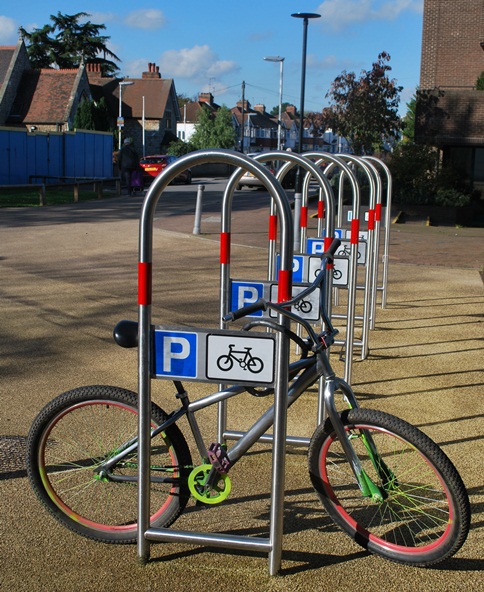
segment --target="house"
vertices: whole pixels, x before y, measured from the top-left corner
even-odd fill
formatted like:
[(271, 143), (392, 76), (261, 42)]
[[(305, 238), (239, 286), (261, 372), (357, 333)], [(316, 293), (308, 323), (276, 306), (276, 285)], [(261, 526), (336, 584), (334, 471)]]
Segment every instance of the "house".
[(177, 135), (180, 140), (187, 142), (189, 142), (195, 131), (195, 127), (198, 120), (198, 115), (201, 109), (207, 109), (213, 116), (217, 112), (220, 106), (215, 103), (213, 95), (208, 92), (204, 93), (199, 93), (197, 101), (191, 101), (186, 103), (183, 107), (181, 120), (177, 124)]
[[(234, 117), (234, 122), (240, 147), (243, 137), (243, 152), (247, 153), (273, 150), (277, 150), (277, 143), (278, 123), (276, 118), (267, 113), (264, 104), (259, 104), (252, 108), (249, 101), (245, 100), (237, 102), (236, 106), (230, 109)], [(285, 129), (283, 125), (282, 132), (282, 141), (284, 144), (285, 133)]]
[(84, 65), (76, 69), (61, 70), (57, 69), (45, 69), (35, 70), (31, 68), (23, 40), (19, 40), (16, 47), (0, 48), (0, 80), (2, 85), (0, 91), (0, 124), (15, 127), (24, 127), (30, 131), (57, 132), (71, 130), (79, 103), (85, 98), (90, 99), (91, 95), (89, 84)]
[(484, 188), (484, 91), (476, 89), (477, 79), (484, 74), (484, 6), (481, 0), (425, 0), (424, 5), (420, 89), (416, 110), (415, 138), (417, 142), (424, 142), (437, 147), (441, 152), (443, 164), (450, 163), (471, 186)]
[(112, 77), (103, 77), (98, 64), (88, 64), (87, 69), (89, 83), (93, 98), (97, 101), (104, 97), (114, 125), (120, 115), (123, 119), (122, 137), (133, 137), (134, 144), (139, 153), (147, 155), (165, 153), (169, 144), (177, 139), (177, 123), (181, 118), (173, 79), (163, 79), (155, 63), (149, 63), (146, 71), (142, 72), (141, 78), (126, 78), (122, 80)]

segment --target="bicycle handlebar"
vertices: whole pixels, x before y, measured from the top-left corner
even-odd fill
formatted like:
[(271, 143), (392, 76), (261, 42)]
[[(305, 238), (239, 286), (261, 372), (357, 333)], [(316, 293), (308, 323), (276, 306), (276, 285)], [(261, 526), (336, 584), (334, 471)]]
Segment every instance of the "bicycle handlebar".
[(308, 287), (295, 297), (289, 301), (277, 304), (269, 302), (262, 298), (235, 311), (233, 311), (223, 316), (223, 322), (234, 321), (258, 311), (264, 311), (270, 308), (277, 310), (289, 317), (300, 322), (304, 325), (307, 325), (301, 318), (288, 310), (289, 307), (296, 303), (314, 290), (323, 283), (326, 272), (324, 262), (333, 261), (336, 252), (341, 243), (338, 238), (334, 238), (328, 250), (324, 252), (321, 261), (321, 270), (313, 282)]
[(261, 298), (255, 302), (247, 305), (235, 311), (229, 313), (223, 316), (223, 321), (225, 322), (234, 321), (255, 312), (267, 310), (267, 302)]

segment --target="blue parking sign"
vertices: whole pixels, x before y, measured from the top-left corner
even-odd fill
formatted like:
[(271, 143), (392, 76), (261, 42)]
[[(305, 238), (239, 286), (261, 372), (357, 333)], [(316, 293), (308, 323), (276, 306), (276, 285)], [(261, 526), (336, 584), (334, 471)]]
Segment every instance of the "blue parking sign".
[[(235, 311), (247, 305), (254, 303), (264, 295), (264, 283), (254, 282), (232, 281), (231, 288), (231, 311)], [(258, 311), (246, 316), (263, 316), (263, 311)]]
[[(303, 255), (293, 255), (292, 281), (296, 283), (300, 283), (306, 280), (305, 275), (305, 259)], [(280, 256), (278, 253), (277, 258), (277, 277), (278, 277), (280, 266)]]
[(154, 348), (153, 356), (154, 364), (154, 375), (162, 377), (176, 377), (190, 379), (188, 378), (197, 379), (197, 346), (198, 344), (197, 333), (190, 332), (155, 330), (153, 342)]

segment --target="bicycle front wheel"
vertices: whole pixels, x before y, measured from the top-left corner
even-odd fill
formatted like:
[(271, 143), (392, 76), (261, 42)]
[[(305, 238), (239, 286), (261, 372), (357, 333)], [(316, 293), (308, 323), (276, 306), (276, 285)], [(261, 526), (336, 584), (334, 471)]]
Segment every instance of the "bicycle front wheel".
[[(138, 459), (137, 448), (125, 455), (110, 469), (102, 471), (102, 465), (133, 443), (137, 442), (138, 420), (138, 396), (134, 393), (117, 387), (101, 386), (90, 386), (76, 389), (60, 395), (44, 408), (34, 422), (29, 432), (27, 466), (30, 482), (40, 501), (57, 520), (71, 530), (85, 537), (108, 543), (131, 543), (137, 540)], [(177, 426), (173, 425), (151, 439), (151, 489), (150, 497), (152, 526), (170, 526), (183, 510), (189, 498), (187, 479), (191, 463), (191, 456), (185, 440)], [(151, 404), (151, 424), (154, 428), (166, 421), (166, 415), (156, 404)]]
[[(397, 562), (419, 566), (428, 566), (444, 560), (454, 554), (464, 543), (469, 529), (470, 509), (466, 489), (457, 471), (443, 451), (421, 431), (396, 417), (377, 411), (365, 409), (354, 409), (342, 413), (342, 420), (348, 437), (360, 460), (363, 469), (382, 492), (383, 501), (376, 501), (363, 496), (330, 421), (318, 427), (311, 441), (309, 452), (309, 470), (313, 486), (331, 518), (359, 544), (371, 552)], [(368, 435), (376, 447), (377, 454), (369, 453)]]

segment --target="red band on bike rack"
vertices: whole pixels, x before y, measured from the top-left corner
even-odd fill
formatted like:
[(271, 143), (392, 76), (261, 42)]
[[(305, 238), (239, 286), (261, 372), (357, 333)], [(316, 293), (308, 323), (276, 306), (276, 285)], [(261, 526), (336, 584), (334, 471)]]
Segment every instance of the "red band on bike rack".
[(359, 227), (360, 229), (359, 219), (353, 219), (351, 222), (351, 229), (350, 244), (358, 244), (359, 242)]
[(285, 302), (291, 299), (292, 270), (280, 270), (278, 276), (278, 302)]
[(307, 206), (303, 206), (302, 208), (301, 206), (300, 219), (300, 227), (303, 228), (307, 228), (308, 222), (308, 208)]
[(277, 238), (277, 216), (275, 215), (270, 215), (269, 218), (269, 240), (275, 241)]
[(220, 232), (220, 264), (230, 264), (230, 233), (224, 232)]
[(324, 217), (324, 203), (323, 201), (319, 201), (318, 204), (318, 212), (317, 214), (319, 219), (323, 219)]
[(375, 229), (375, 210), (373, 209), (369, 209), (368, 214), (368, 230), (370, 231)]
[(375, 219), (377, 222), (381, 221), (382, 205), (383, 204), (376, 204), (375, 211)]
[(152, 262), (144, 262), (146, 263), (138, 262), (138, 305), (150, 305), (152, 301)]

